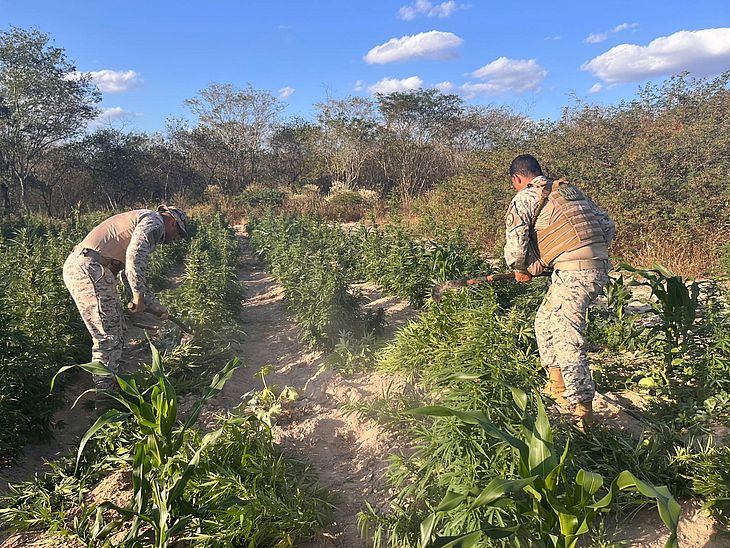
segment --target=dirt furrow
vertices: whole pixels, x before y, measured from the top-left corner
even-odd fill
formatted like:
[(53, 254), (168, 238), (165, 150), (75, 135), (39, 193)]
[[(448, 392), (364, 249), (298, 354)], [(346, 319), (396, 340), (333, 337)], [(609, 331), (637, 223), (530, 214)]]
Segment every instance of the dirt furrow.
[[(357, 513), (362, 509), (365, 499), (378, 508), (386, 500), (387, 491), (383, 479), (388, 457), (398, 444), (374, 422), (345, 414), (341, 407), (346, 402), (378, 397), (387, 392), (402, 390), (402, 382), (372, 371), (345, 377), (325, 367), (326, 354), (309, 348), (299, 341), (299, 330), (286, 305), (282, 288), (253, 252), (246, 236), (239, 227), (241, 242), (240, 279), (246, 287), (246, 298), (242, 304), (241, 319), (245, 335), (237, 353), (244, 365), (228, 383), (205, 413), (215, 413), (230, 410), (247, 401), (249, 391), (262, 389), (261, 380), (254, 375), (263, 367), (270, 366), (272, 370), (265, 380), (270, 385), (293, 387), (300, 396), (294, 401), (286, 403), (274, 429), (276, 439), (288, 454), (310, 464), (325, 488), (336, 497), (335, 522), (308, 546), (333, 546), (353, 548), (364, 545), (357, 530)], [(404, 302), (394, 298), (383, 298), (371, 304), (385, 307), (392, 330), (413, 315)], [(380, 296), (371, 292), (371, 300)]]

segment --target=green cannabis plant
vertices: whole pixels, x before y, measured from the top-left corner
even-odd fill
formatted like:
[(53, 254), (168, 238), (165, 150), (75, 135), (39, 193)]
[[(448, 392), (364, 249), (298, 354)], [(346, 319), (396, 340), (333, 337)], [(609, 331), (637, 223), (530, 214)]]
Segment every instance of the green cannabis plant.
[[(590, 533), (595, 516), (600, 512), (608, 511), (619, 492), (634, 491), (655, 500), (661, 519), (671, 532), (670, 537), (665, 546), (669, 548), (678, 547), (677, 530), (681, 509), (665, 485), (657, 487), (637, 478), (629, 471), (623, 471), (611, 482), (603, 497), (598, 493), (604, 488), (604, 479), (600, 474), (580, 469), (574, 478), (569, 478), (566, 470), (569, 452), (569, 443), (560, 452), (555, 444), (550, 423), (540, 396), (534, 398), (537, 413), (533, 416), (529, 411), (529, 397), (522, 391), (513, 387), (512, 393), (515, 404), (521, 415), (518, 435), (496, 427), (482, 412), (457, 410), (439, 406), (429, 406), (410, 410), (412, 414), (455, 418), (478, 427), (488, 435), (510, 446), (518, 454), (517, 479), (493, 478), (482, 488), (473, 487), (466, 492), (449, 491), (434, 510), (421, 524), (420, 547), (475, 546), (484, 538), (498, 539), (513, 536), (532, 545), (560, 548), (575, 548), (582, 536)], [(444, 515), (462, 506), (469, 512), (487, 508), (501, 509), (508, 508), (514, 510), (514, 519), (495, 523), (485, 523), (479, 529), (456, 535), (446, 536), (437, 534)]]

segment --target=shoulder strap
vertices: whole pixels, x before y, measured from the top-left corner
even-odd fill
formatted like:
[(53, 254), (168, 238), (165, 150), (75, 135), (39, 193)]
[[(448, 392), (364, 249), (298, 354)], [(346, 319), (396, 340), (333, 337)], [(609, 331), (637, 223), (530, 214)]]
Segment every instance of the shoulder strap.
[(544, 208), (548, 200), (550, 194), (552, 190), (552, 181), (548, 181), (542, 188), (537, 207), (536, 208), (531, 219), (530, 228), (534, 230), (534, 227), (541, 212)]

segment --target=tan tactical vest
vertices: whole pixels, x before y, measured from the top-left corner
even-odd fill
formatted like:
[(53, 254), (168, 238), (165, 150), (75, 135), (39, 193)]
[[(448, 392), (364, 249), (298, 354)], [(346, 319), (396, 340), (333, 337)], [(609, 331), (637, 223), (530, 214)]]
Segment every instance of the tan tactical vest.
[(547, 181), (545, 185), (535, 185), (542, 193), (539, 202), (542, 206), (534, 226), (537, 248), (541, 262), (547, 266), (562, 254), (566, 254), (587, 246), (599, 247), (605, 251), (607, 244), (600, 224), (583, 193), (577, 187), (566, 181)]
[(81, 243), (81, 247), (94, 250), (104, 257), (118, 261), (124, 265), (127, 250), (134, 230), (141, 214), (150, 211), (145, 209), (140, 209), (114, 215), (101, 223), (90, 232)]

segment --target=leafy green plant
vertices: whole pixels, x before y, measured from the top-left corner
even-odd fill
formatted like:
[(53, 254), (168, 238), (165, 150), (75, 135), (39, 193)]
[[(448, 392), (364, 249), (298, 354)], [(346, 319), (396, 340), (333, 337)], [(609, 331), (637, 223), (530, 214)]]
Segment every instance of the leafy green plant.
[[(197, 420), (204, 404), (218, 393), (240, 365), (236, 359), (229, 362), (214, 378), (209, 388), (191, 411), (181, 428), (177, 428), (177, 402), (175, 390), (164, 373), (160, 356), (155, 347), (151, 345), (152, 355), (151, 373), (154, 384), (141, 392), (134, 377), (126, 375), (115, 375), (104, 366), (96, 362), (82, 365), (67, 366), (59, 370), (57, 376), (70, 369), (78, 368), (96, 375), (113, 376), (121, 392), (97, 389), (97, 394), (114, 401), (124, 410), (110, 409), (98, 418), (81, 439), (77, 455), (77, 463), (81, 459), (85, 446), (95, 433), (109, 423), (133, 420), (142, 437), (135, 445), (130, 457), (133, 474), (134, 503), (132, 508), (122, 508), (110, 502), (101, 503), (98, 507), (92, 537), (101, 541), (127, 521), (132, 522), (125, 539), (138, 541), (144, 539), (157, 548), (166, 547), (174, 535), (181, 532), (194, 517), (204, 516), (208, 508), (193, 509), (184, 497), (185, 488), (199, 462), (202, 451), (222, 434), (220, 429), (206, 434), (201, 441), (197, 451), (190, 457), (183, 450), (187, 432)], [(121, 517), (106, 524), (104, 512), (109, 509), (116, 511)], [(236, 499), (220, 503), (230, 505), (242, 502)], [(144, 522), (149, 528), (141, 529)]]
[[(479, 427), (488, 435), (512, 447), (518, 455), (518, 479), (493, 478), (483, 489), (471, 489), (466, 493), (449, 491), (432, 513), (421, 524), (421, 546), (476, 546), (483, 537), (497, 539), (513, 535), (541, 546), (575, 547), (582, 536), (590, 532), (592, 523), (597, 513), (608, 510), (619, 492), (630, 490), (655, 500), (662, 520), (671, 532), (667, 547), (677, 547), (677, 529), (681, 508), (665, 486), (656, 487), (637, 478), (630, 471), (623, 471), (612, 481), (606, 494), (598, 499), (598, 494), (605, 482), (601, 475), (581, 469), (572, 480), (566, 474), (569, 450), (569, 444), (559, 453), (553, 440), (552, 430), (541, 399), (535, 398), (537, 413), (534, 417), (528, 412), (528, 397), (523, 391), (512, 388), (515, 403), (521, 413), (519, 436), (515, 436), (496, 427), (483, 413), (476, 411), (461, 411), (439, 406), (430, 406), (414, 409), (409, 413), (431, 416), (450, 416)], [(457, 535), (441, 536), (436, 533), (442, 516), (462, 505), (470, 511), (487, 507), (499, 508), (512, 507), (517, 511), (514, 525), (486, 523), (477, 530)]]
[(484, 271), (484, 266), (476, 251), (460, 238), (443, 241), (418, 241), (399, 224), (363, 229), (359, 233), (364, 275), (388, 291), (407, 298), (412, 306), (419, 307), (423, 306), (434, 284), (453, 278), (473, 277)]
[(661, 324), (650, 329), (663, 334), (663, 338), (665, 365), (665, 375), (670, 374), (673, 367), (682, 363), (682, 357), (689, 342), (688, 338), (691, 328), (695, 321), (697, 313), (699, 292), (699, 284), (694, 280), (688, 287), (680, 276), (676, 275), (660, 265), (655, 265), (650, 269), (638, 269), (622, 262), (619, 268), (640, 276), (643, 280), (632, 280), (629, 285), (648, 286), (651, 290), (651, 294), (657, 300), (649, 300), (649, 304), (662, 320)]
[(260, 369), (254, 376), (261, 381), (263, 388), (258, 391), (254, 391), (246, 404), (246, 409), (253, 413), (258, 419), (270, 427), (272, 427), (282, 410), (282, 403), (296, 400), (299, 396), (296, 390), (289, 386), (281, 388), (275, 385), (269, 385), (266, 380), (271, 371), (271, 366), (267, 365)]
[(362, 218), (365, 205), (365, 201), (361, 195), (355, 191), (347, 190), (342, 190), (326, 197), (326, 206), (324, 210), (324, 217), (342, 222), (351, 222), (360, 220)]
[(237, 316), (244, 290), (238, 280), (238, 242), (232, 229), (219, 212), (198, 221), (196, 234), (190, 243), (184, 262), (185, 269), (181, 285), (173, 291), (162, 293), (161, 299), (175, 314), (183, 317), (191, 323), (196, 325), (198, 331), (216, 332), (225, 324), (233, 324)]
[(249, 208), (274, 208), (283, 205), (287, 195), (285, 191), (276, 188), (264, 187), (262, 188), (250, 188), (241, 193), (237, 198), (238, 203)]
[(276, 216), (270, 212), (248, 224), (252, 245), (257, 252), (269, 265), (284, 288), (288, 305), (293, 309), (300, 327), (302, 339), (309, 344), (332, 348), (338, 340), (341, 330), (359, 337), (380, 327), (383, 317), (382, 312), (364, 312), (361, 307), (362, 301), (360, 294), (350, 288), (350, 284), (359, 274), (359, 253), (350, 234), (321, 220), (291, 215)]
[(53, 222), (32, 216), (15, 222), (0, 224), (4, 235), (0, 240), (0, 277), (2, 284), (0, 291), (0, 409), (0, 463), (14, 460), (31, 434), (41, 439), (51, 435), (53, 412), (60, 406), (61, 399), (57, 394), (49, 395), (47, 387), (57, 367), (83, 359), (89, 337), (62, 279), (62, 266), (65, 258), (87, 229), (87, 221), (78, 220), (76, 225)]
[(348, 332), (341, 332), (337, 344), (333, 347), (332, 352), (327, 359), (327, 363), (345, 374), (352, 374), (358, 371), (364, 370), (373, 365), (375, 361), (375, 355), (378, 347), (374, 332), (365, 333), (362, 337), (357, 338)]
[(685, 447), (678, 448), (673, 458), (673, 462), (681, 476), (690, 482), (693, 493), (700, 496), (705, 503), (705, 508), (709, 509), (715, 518), (726, 526), (730, 525), (730, 446), (715, 446), (715, 441), (710, 437), (703, 443), (689, 444)]

